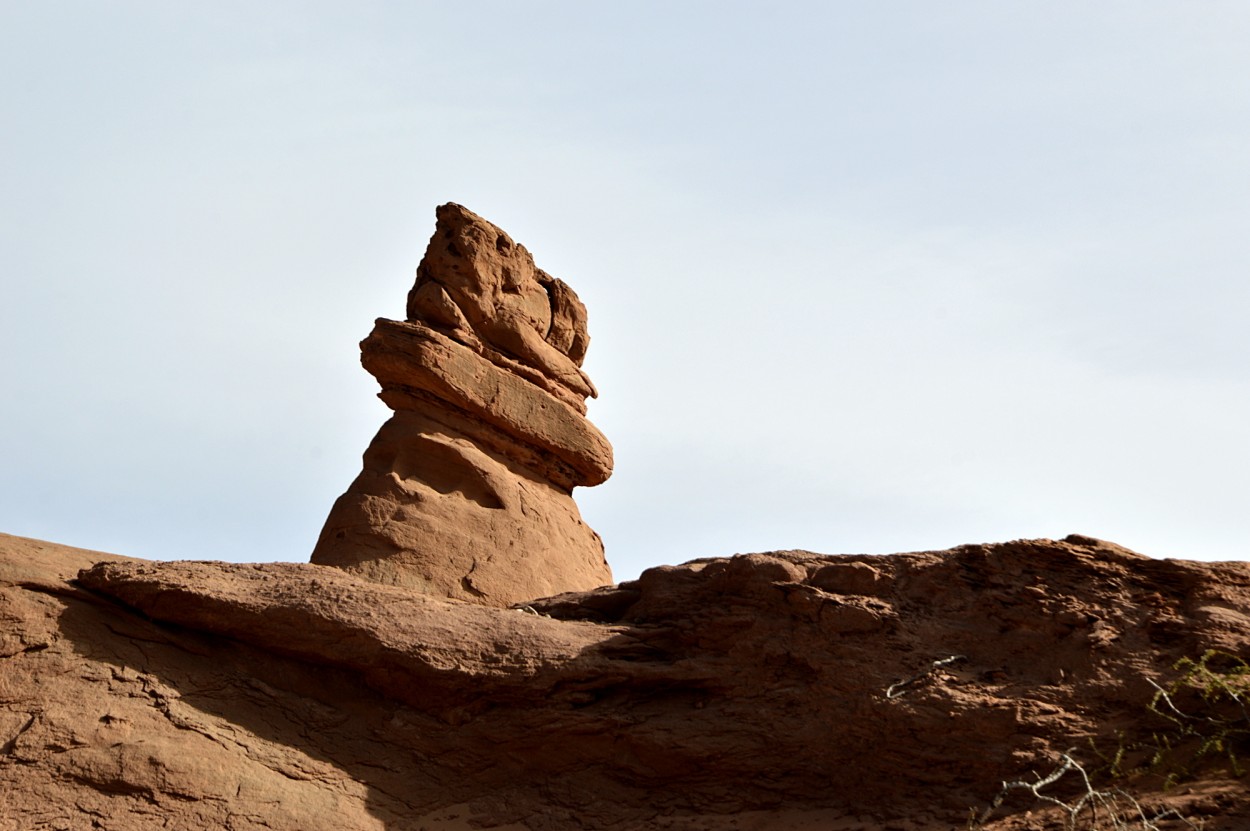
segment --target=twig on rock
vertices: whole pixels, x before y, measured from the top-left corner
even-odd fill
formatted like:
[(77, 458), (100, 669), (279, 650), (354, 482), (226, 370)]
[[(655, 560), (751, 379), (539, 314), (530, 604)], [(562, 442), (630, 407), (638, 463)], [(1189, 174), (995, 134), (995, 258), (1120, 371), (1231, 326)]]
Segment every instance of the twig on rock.
[(906, 687), (928, 677), (939, 668), (967, 659), (965, 655), (951, 655), (945, 658), (935, 661), (923, 672), (911, 678), (891, 684), (886, 690), (885, 694), (887, 699), (893, 699), (902, 695)]
[[(1195, 831), (1201, 831), (1202, 825), (1185, 817), (1173, 809), (1157, 811), (1151, 816), (1137, 799), (1121, 788), (1101, 790), (1094, 788), (1085, 769), (1071, 756), (1070, 750), (1059, 754), (1061, 763), (1053, 772), (1033, 783), (1021, 780), (1004, 782), (999, 793), (977, 820), (975, 827), (981, 827), (1001, 805), (1010, 793), (1017, 790), (1025, 790), (1039, 801), (1058, 807), (1067, 813), (1065, 825), (1069, 831), (1076, 831), (1082, 813), (1088, 813), (1089, 828), (1101, 831), (1165, 831), (1158, 823), (1164, 820), (1174, 820)], [(1074, 769), (1080, 775), (1084, 789), (1075, 802), (1069, 803), (1040, 791), (1044, 788), (1053, 785)]]

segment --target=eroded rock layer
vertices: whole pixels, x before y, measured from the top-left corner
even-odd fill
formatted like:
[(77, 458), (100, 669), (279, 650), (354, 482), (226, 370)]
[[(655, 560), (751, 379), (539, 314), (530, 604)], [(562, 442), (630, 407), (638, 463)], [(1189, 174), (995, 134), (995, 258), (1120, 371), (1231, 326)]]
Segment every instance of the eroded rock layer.
[[(0, 535), (0, 828), (60, 828), (452, 831), (466, 828), (556, 831), (819, 829), (826, 831), (950, 831), (985, 809), (1006, 779), (1034, 781), (1071, 748), (1093, 772), (1117, 751), (1177, 728), (1150, 710), (1156, 684), (1171, 685), (1177, 660), (1207, 653), (1250, 654), (1250, 565), (1153, 560), (1085, 537), (965, 546), (944, 552), (830, 558), (796, 550), (713, 559), (648, 570), (635, 582), (528, 603), (531, 610), (492, 608), (365, 581), (341, 570), (305, 564), (152, 563)], [(1150, 808), (1171, 808), (1212, 831), (1250, 828), (1250, 792), (1224, 754), (1199, 760), (1178, 756), (1186, 770), (1180, 781), (1129, 773), (1113, 781)], [(987, 820), (991, 830), (1062, 829), (1064, 820), (1043, 804), (1017, 794)], [(1200, 714), (1201, 697), (1178, 697), (1178, 708)]]
[(312, 556), (313, 563), (337, 566), (373, 581), (490, 605), (503, 605), (563, 591), (592, 588), (612, 582), (600, 538), (583, 521), (571, 494), (574, 487), (599, 485), (612, 474), (612, 448), (585, 416), (585, 398), (597, 394), (581, 366), (589, 342), (585, 309), (569, 286), (538, 269), (528, 251), (495, 226), (459, 205), (449, 204), (437, 209), (437, 226), (408, 297), (408, 321), (380, 320), (362, 346), (362, 364), (382, 385), (381, 399), (396, 412), (365, 451), (363, 471), (333, 506)]

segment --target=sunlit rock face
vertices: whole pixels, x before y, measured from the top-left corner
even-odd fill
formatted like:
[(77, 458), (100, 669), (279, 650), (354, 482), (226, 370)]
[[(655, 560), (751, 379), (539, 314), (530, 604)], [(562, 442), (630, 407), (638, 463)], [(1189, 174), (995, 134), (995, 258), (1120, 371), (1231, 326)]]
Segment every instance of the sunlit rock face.
[(437, 225), (408, 297), (406, 322), (381, 319), (361, 345), (363, 365), (382, 385), (381, 399), (395, 411), (365, 451), (363, 471), (334, 504), (313, 553), (311, 562), (339, 567), (376, 582), (416, 588), (432, 594), (492, 605), (505, 605), (566, 591), (589, 589), (612, 582), (599, 536), (581, 520), (571, 489), (600, 484), (612, 474), (612, 448), (606, 439), (585, 417), (586, 399), (598, 393), (581, 367), (589, 341), (586, 309), (570, 287), (536, 267), (530, 253), (496, 226), (455, 203), (437, 208)]

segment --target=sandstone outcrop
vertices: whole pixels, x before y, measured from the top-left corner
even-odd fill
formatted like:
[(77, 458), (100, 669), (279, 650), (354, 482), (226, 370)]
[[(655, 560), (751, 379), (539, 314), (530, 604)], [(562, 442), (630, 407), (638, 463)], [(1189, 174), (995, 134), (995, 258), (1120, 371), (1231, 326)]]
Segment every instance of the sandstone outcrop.
[[(794, 550), (711, 559), (648, 570), (638, 581), (501, 608), (449, 600), (312, 564), (149, 563), (0, 535), (0, 829), (210, 829), (447, 831), (472, 828), (547, 831), (662, 829), (703, 830), (950, 831), (987, 806), (1006, 779), (1034, 779), (1054, 768), (1058, 752), (1072, 748), (1093, 771), (1104, 753), (1169, 725), (1149, 711), (1155, 683), (1169, 684), (1177, 660), (1214, 650), (1250, 655), (1250, 565), (1149, 559), (1090, 537), (1024, 541), (882, 557), (818, 555)], [(1169, 806), (1215, 831), (1250, 828), (1250, 792), (1216, 753), (1175, 785), (1145, 775), (1118, 780), (1150, 808)], [(1037, 801), (1014, 797), (989, 819), (991, 830), (1061, 829), (1061, 817)]]
[(373, 581), (490, 605), (505, 605), (529, 598), (608, 584), (612, 581), (600, 538), (583, 521), (571, 494), (574, 487), (599, 485), (611, 475), (612, 446), (585, 417), (585, 399), (597, 393), (581, 366), (589, 343), (586, 309), (569, 286), (536, 267), (530, 253), (497, 227), (457, 204), (437, 208), (437, 225), (408, 298), (406, 322), (379, 319), (362, 346), (362, 365), (380, 381), (382, 400), (395, 411), (365, 451), (363, 471), (333, 506), (313, 553), (311, 562), (340, 567)]

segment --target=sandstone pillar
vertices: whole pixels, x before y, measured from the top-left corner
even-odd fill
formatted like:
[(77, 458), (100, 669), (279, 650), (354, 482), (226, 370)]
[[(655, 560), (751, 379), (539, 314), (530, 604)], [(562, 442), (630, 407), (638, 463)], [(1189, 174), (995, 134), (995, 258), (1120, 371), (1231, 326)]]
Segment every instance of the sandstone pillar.
[(437, 208), (437, 226), (408, 297), (407, 322), (380, 319), (362, 345), (362, 364), (382, 384), (381, 399), (395, 411), (366, 450), (362, 472), (333, 506), (311, 557), (314, 563), (337, 566), (371, 580), (490, 605), (503, 605), (612, 582), (599, 536), (583, 522), (571, 494), (573, 487), (601, 484), (612, 472), (612, 448), (585, 416), (585, 399), (597, 393), (581, 367), (589, 340), (584, 306), (568, 286), (537, 268), (528, 251), (495, 226), (457, 204)]

